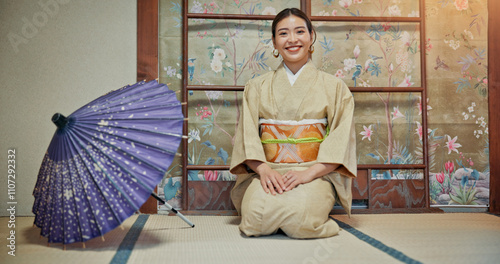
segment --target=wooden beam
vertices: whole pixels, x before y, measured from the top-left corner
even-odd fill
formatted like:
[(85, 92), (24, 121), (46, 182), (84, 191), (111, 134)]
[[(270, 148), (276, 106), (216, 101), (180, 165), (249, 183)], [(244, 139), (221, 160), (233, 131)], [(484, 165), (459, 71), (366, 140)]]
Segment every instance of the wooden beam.
[[(145, 80), (149, 81), (158, 78), (158, 13), (158, 0), (138, 0), (137, 3), (137, 81)], [(140, 211), (141, 213), (152, 214), (157, 214), (157, 201), (151, 197), (141, 206)]]
[(158, 0), (138, 0), (137, 3), (137, 81), (145, 80), (149, 81), (158, 78), (158, 4)]
[(499, 100), (500, 96), (500, 34), (498, 34), (498, 29), (500, 26), (500, 16), (498, 16), (500, 9), (500, 1), (488, 1), (488, 77), (489, 123), (489, 144), (490, 166), (490, 202), (489, 213), (500, 214), (500, 129), (500, 104)]
[[(188, 70), (188, 26), (188, 10), (189, 5), (188, 0), (182, 0), (182, 27), (183, 31), (182, 38), (182, 82), (182, 102), (185, 103), (182, 108), (183, 115), (188, 118), (188, 92), (187, 88), (188, 84), (187, 74)], [(183, 137), (182, 144), (182, 157), (181, 166), (182, 172), (181, 189), (181, 193), (182, 197), (181, 204), (182, 209), (187, 209), (188, 207), (189, 196), (188, 185), (188, 168), (187, 170), (188, 162), (188, 139)], [(183, 125), (183, 135), (188, 135), (188, 120), (186, 119)]]

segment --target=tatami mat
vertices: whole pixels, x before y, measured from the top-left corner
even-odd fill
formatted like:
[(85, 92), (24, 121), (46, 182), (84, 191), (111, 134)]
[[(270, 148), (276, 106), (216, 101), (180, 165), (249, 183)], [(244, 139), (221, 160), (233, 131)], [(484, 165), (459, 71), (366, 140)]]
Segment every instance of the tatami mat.
[[(158, 215), (135, 215), (128, 219), (122, 226), (104, 235), (105, 241), (95, 238), (85, 243), (86, 248), (82, 248), (82, 243), (69, 244), (64, 251), (61, 244), (47, 245), (47, 239), (38, 237), (40, 230), (32, 225), (34, 217), (16, 217), (16, 257), (8, 256), (6, 246), (0, 253), (0, 263), (90, 263), (94, 264), (103, 263), (408, 263), (500, 263), (500, 217), (482, 213), (446, 213), (444, 214), (392, 214), (354, 215), (349, 219), (345, 214), (332, 216), (343, 228), (338, 236), (324, 239), (298, 240), (289, 238), (282, 234), (256, 238), (244, 237), (238, 230), (239, 216), (186, 216), (196, 225), (193, 229), (176, 216)], [(8, 218), (4, 217), (0, 219), (0, 236), (5, 238), (10, 230), (7, 226)]]
[[(7, 255), (8, 249), (5, 242), (1, 245), (0, 258), (0, 263), (18, 263), (22, 264), (33, 263), (39, 264), (52, 263), (69, 263), (73, 264), (82, 263), (88, 264), (109, 263), (115, 254), (123, 239), (138, 216), (134, 215), (126, 220), (121, 226), (111, 231), (104, 235), (104, 242), (101, 237), (90, 240), (85, 243), (85, 248), (83, 248), (83, 243), (77, 243), (66, 245), (66, 250), (64, 250), (62, 244), (47, 244), (47, 238), (40, 237), (40, 229), (32, 225), (35, 217), (16, 217), (15, 222), (16, 249), (15, 256)], [(7, 224), (9, 218), (3, 217), (0, 220), (0, 233), (1, 241), (6, 241), (7, 235), (10, 230)]]
[(369, 236), (378, 240), (386, 245), (402, 252), (409, 257), (424, 263), (500, 263), (500, 217), (483, 213), (446, 213), (444, 214), (388, 214), (366, 215), (354, 215), (350, 218), (344, 215), (338, 215), (333, 217)]
[[(190, 220), (196, 224), (195, 228), (191, 228), (179, 219), (170, 216), (168, 217), (153, 215), (148, 220), (134, 250), (130, 256), (129, 263), (180, 263), (309, 263), (352, 263), (353, 255), (358, 263), (373, 263), (374, 258), (383, 263), (401, 263), (390, 256), (365, 243), (360, 243), (359, 239), (349, 233), (342, 231), (340, 236), (323, 239), (303, 240), (291, 239), (281, 234), (264, 237), (254, 237), (250, 238), (242, 236), (238, 228), (239, 218), (232, 216), (189, 216)], [(160, 244), (154, 245), (148, 242), (153, 237), (158, 240)]]

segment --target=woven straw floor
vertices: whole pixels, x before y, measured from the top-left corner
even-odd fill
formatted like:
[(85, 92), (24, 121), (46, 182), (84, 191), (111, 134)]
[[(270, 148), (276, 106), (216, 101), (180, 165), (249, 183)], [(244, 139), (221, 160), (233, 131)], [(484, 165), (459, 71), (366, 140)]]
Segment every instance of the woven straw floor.
[(289, 238), (282, 234), (257, 238), (249, 238), (241, 235), (238, 229), (239, 218), (235, 216), (187, 216), (196, 226), (192, 229), (178, 217), (162, 215), (135, 215), (125, 221), (122, 226), (104, 235), (104, 241), (99, 237), (86, 242), (84, 249), (82, 243), (66, 245), (65, 250), (61, 244), (47, 245), (46, 238), (40, 238), (39, 229), (33, 226), (33, 217), (16, 217), (16, 256), (9, 256), (6, 239), (9, 235), (8, 218), (0, 218), (0, 234), (5, 244), (0, 254), (0, 263), (89, 263), (93, 264), (102, 263), (455, 263), (500, 263), (500, 217), (483, 213), (442, 213), (440, 214), (393, 214), (353, 215), (350, 219), (345, 215), (332, 216), (342, 228), (339, 236), (323, 239), (297, 240)]

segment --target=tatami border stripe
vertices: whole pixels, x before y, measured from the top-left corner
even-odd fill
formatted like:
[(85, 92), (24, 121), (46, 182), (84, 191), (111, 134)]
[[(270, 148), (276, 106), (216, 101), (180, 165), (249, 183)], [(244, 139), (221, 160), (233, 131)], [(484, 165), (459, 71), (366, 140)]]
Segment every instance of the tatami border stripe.
[(348, 224), (341, 221), (332, 217), (331, 218), (336, 221), (341, 228), (355, 236), (361, 240), (378, 249), (384, 252), (398, 260), (399, 260), (405, 263), (416, 264), (421, 264), (422, 262), (416, 260), (409, 257), (403, 253), (395, 249), (388, 246), (374, 238), (356, 229)]
[(122, 264), (127, 263), (132, 251), (139, 236), (144, 226), (148, 219), (149, 215), (143, 214), (139, 215), (134, 223), (124, 238), (113, 258), (109, 264)]

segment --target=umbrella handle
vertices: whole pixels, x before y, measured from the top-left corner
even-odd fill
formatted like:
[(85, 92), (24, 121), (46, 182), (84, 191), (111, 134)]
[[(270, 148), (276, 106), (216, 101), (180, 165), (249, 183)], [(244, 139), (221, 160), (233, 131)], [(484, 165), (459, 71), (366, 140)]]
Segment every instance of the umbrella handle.
[(161, 198), (156, 195), (155, 193), (151, 193), (151, 196), (155, 198), (155, 199), (159, 201), (159, 202), (167, 207), (167, 210), (171, 211), (181, 218), (183, 220), (189, 225), (194, 228), (195, 225), (190, 221), (182, 214), (174, 208)]

